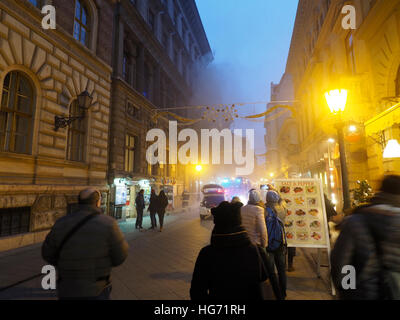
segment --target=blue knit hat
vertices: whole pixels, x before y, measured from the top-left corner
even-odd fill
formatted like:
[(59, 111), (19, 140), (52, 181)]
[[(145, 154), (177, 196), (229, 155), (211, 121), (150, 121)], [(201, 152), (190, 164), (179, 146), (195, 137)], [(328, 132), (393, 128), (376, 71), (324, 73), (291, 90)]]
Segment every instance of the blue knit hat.
[(275, 191), (271, 190), (267, 192), (266, 201), (269, 204), (278, 203), (280, 201), (280, 197), (278, 193)]

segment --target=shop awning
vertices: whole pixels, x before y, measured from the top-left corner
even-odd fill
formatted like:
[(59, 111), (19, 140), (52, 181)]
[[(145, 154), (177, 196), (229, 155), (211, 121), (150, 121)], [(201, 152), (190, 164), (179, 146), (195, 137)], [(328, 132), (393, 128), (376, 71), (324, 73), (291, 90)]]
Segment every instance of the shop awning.
[(367, 136), (384, 130), (391, 127), (395, 124), (400, 123), (400, 103), (398, 103), (364, 123), (365, 127), (365, 132)]

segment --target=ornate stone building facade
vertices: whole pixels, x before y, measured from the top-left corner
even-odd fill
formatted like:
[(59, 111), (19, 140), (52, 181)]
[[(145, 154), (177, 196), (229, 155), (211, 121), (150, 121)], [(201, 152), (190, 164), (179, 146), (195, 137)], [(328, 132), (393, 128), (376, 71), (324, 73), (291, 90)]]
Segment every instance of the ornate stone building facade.
[[(297, 112), (297, 126), (300, 150), (289, 158), (291, 163), (298, 166), (297, 174), (306, 177), (319, 177), (323, 182), (326, 192), (341, 206), (341, 174), (337, 142), (328, 142), (329, 138), (336, 139), (335, 119), (330, 112), (324, 96), (325, 92), (332, 89), (343, 88), (348, 89), (348, 101), (342, 119), (346, 124), (344, 130), (346, 155), (349, 174), (350, 189), (355, 186), (356, 180), (369, 179), (375, 190), (383, 174), (388, 173), (400, 173), (400, 164), (398, 159), (383, 159), (382, 154), (389, 139), (400, 139), (399, 125), (400, 104), (400, 15), (400, 0), (357, 0), (351, 1), (329, 0), (318, 1), (308, 0), (300, 0), (297, 13), (285, 74), (291, 74), (293, 82), (295, 105)], [(353, 5), (356, 10), (356, 30), (342, 28), (342, 20), (346, 16), (340, 12), (345, 4)]]
[[(108, 200), (107, 171), (112, 62), (113, 3), (107, 0), (55, 0), (51, 1), (29, 0), (1, 0), (0, 5), (0, 215), (0, 250), (5, 250), (42, 241), (56, 219), (66, 214), (69, 207), (76, 202), (79, 191), (88, 186), (99, 188), (103, 194), (105, 208)], [(44, 4), (52, 4), (56, 9), (56, 30), (43, 30), (41, 9)], [(55, 130), (55, 116), (79, 116), (68, 127)], [(87, 111), (78, 104), (78, 96), (85, 91), (93, 98), (88, 100)]]
[[(157, 122), (153, 121), (154, 115), (161, 110), (188, 105), (192, 96), (192, 87), (197, 68), (204, 57), (211, 55), (211, 50), (194, 0), (122, 0), (116, 5), (114, 34), (112, 99), (110, 159), (110, 167), (108, 180), (111, 191), (111, 199), (110, 214), (119, 219), (136, 216), (134, 202), (137, 192), (141, 189), (145, 189), (145, 200), (149, 198), (151, 186), (158, 192), (161, 188), (167, 190), (170, 199), (171, 209), (180, 206), (180, 196), (188, 184), (186, 170), (186, 166), (165, 164), (150, 166), (146, 160), (146, 151), (149, 144), (146, 141), (146, 133), (153, 128), (163, 129), (168, 138), (168, 122), (166, 118), (160, 117)], [(187, 110), (176, 110), (171, 111), (187, 117)]]

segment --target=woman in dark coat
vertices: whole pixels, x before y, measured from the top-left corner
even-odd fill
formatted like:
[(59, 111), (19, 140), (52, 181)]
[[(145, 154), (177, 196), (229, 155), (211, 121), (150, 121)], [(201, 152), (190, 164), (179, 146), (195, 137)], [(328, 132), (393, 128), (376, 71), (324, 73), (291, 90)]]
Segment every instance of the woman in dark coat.
[(151, 229), (153, 229), (157, 227), (157, 223), (156, 216), (157, 210), (159, 206), (158, 203), (158, 198), (153, 188), (151, 191), (150, 201), (148, 209), (148, 212), (150, 212), (151, 226), (150, 230)]
[[(240, 213), (241, 203), (234, 203), (222, 202), (218, 207), (211, 209), (215, 225), (211, 238), (211, 244), (203, 248), (200, 252), (196, 262), (191, 285), (190, 293), (191, 299), (196, 301), (203, 300), (261, 300), (264, 298), (260, 290), (260, 283), (266, 281), (269, 277), (271, 271), (263, 267), (263, 259), (267, 259), (265, 251), (252, 243), (246, 231), (241, 224), (241, 217)], [(279, 288), (275, 277), (274, 291), (279, 295)], [(274, 299), (273, 293), (270, 298)]]
[(165, 212), (168, 205), (168, 199), (163, 190), (161, 190), (159, 195), (158, 198), (158, 208), (157, 212), (159, 217), (160, 228), (160, 232), (162, 232), (164, 219)]

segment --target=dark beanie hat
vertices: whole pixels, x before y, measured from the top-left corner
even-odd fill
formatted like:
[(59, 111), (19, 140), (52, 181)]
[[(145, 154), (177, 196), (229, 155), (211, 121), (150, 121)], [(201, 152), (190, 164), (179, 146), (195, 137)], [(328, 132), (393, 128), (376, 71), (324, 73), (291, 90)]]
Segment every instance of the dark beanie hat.
[(226, 201), (223, 202), (217, 207), (210, 209), (214, 219), (215, 228), (219, 230), (230, 231), (228, 230), (233, 229), (236, 227), (241, 226), (241, 217), (240, 208), (244, 205), (239, 202), (234, 203), (230, 203)]
[(382, 182), (381, 189), (379, 189), (383, 192), (396, 195), (400, 195), (400, 176), (396, 175), (389, 175), (385, 176)]

